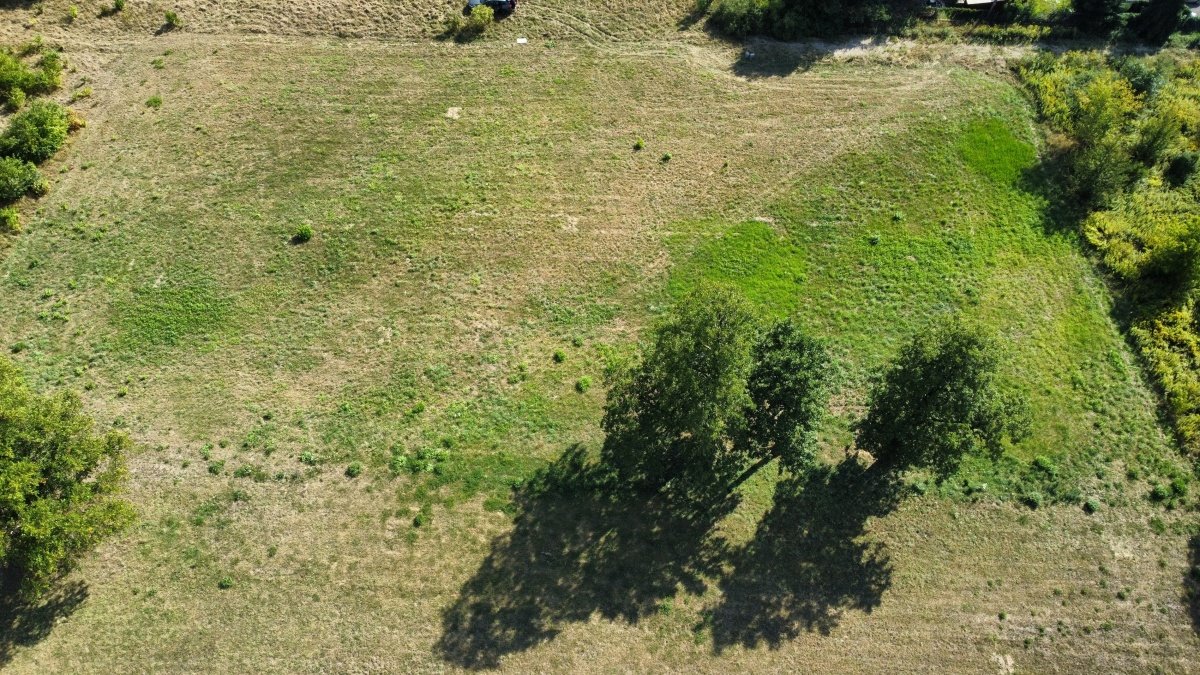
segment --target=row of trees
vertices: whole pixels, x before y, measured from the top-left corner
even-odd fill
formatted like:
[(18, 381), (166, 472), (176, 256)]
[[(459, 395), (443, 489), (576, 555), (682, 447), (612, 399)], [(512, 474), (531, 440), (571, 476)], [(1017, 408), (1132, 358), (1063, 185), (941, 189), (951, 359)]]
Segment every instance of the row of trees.
[[(808, 37), (831, 37), (848, 34), (897, 32), (929, 13), (929, 4), (923, 0), (847, 0), (843, 2), (829, 2), (825, 0), (700, 0), (700, 8), (708, 13), (710, 25), (715, 29), (733, 37), (764, 35), (786, 40)], [(999, 8), (975, 15), (973, 20), (986, 20), (998, 23), (1048, 23), (1063, 27), (1072, 33), (1099, 36), (1115, 35), (1126, 39), (1161, 44), (1182, 25), (1187, 15), (1184, 0), (1151, 0), (1135, 3), (1132, 9), (1122, 0), (1075, 0), (1068, 11), (1047, 12), (1037, 0), (1008, 0)], [(957, 4), (947, 0), (946, 5)]]
[[(836, 384), (836, 369), (827, 349), (790, 318), (763, 326), (747, 303), (732, 291), (705, 289), (686, 297), (655, 330), (651, 341), (633, 364), (620, 370), (612, 381), (602, 426), (607, 435), (601, 458), (627, 485), (692, 493), (730, 490), (776, 458), (782, 468), (799, 473), (815, 464), (815, 439)], [(920, 465), (945, 476), (954, 472), (963, 456), (977, 452), (999, 455), (1008, 442), (1020, 440), (1028, 431), (1028, 415), (1019, 398), (1002, 392), (996, 381), (997, 349), (993, 341), (960, 321), (950, 321), (919, 336), (906, 346), (870, 393), (867, 413), (857, 426), (857, 445), (874, 456), (873, 472), (889, 474)]]

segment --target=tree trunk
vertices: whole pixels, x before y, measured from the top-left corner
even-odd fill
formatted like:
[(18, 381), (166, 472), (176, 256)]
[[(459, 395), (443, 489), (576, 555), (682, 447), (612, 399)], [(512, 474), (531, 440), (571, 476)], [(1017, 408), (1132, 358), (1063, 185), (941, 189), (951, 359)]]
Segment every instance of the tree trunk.
[(771, 461), (777, 457), (773, 454), (761, 459), (749, 467), (732, 482), (727, 489), (727, 494), (731, 493), (758, 471)]

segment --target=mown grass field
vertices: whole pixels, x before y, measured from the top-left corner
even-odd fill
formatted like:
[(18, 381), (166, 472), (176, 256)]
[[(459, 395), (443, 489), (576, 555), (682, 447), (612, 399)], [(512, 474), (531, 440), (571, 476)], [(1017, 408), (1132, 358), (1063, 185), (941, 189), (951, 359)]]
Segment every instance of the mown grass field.
[[(1150, 485), (1190, 471), (1156, 417), (1156, 400), (1112, 319), (1107, 290), (1074, 236), (1051, 222), (1030, 107), (1004, 77), (937, 62), (820, 61), (790, 73), (706, 42), (648, 42), (633, 48), (535, 40), (521, 49), (499, 41), (473, 45), (237, 37), (196, 31), (149, 39), (65, 38), (74, 86), (87, 77), (96, 93), (79, 106), (90, 125), (50, 167), (54, 189), (25, 213), (26, 230), (4, 243), (0, 340), (40, 389), (77, 388), (100, 421), (128, 429), (141, 448), (130, 467), (139, 525), (86, 559), (41, 612), (7, 616), (0, 658), (11, 671), (431, 671), (498, 666), (517, 671), (685, 670), (1042, 672), (1194, 670), (1199, 643), (1182, 592), (1189, 567), (1188, 516), (1148, 502)], [(693, 285), (715, 281), (739, 287), (769, 315), (794, 313), (839, 356), (842, 388), (822, 444), (831, 465), (842, 458), (869, 379), (910, 335), (957, 310), (996, 330), (1010, 350), (1004, 381), (1026, 393), (1035, 412), (1033, 435), (998, 466), (975, 464), (940, 489), (920, 482), (896, 509), (876, 512), (817, 481), (797, 499), (776, 499), (775, 472), (763, 471), (713, 523), (679, 523), (648, 505), (615, 504), (598, 494), (533, 492), (527, 482), (573, 447), (597, 448), (605, 366), (627, 353), (653, 317)], [(301, 224), (316, 232), (308, 244), (289, 241)], [(1102, 504), (1095, 515), (1082, 512), (1084, 497)]]

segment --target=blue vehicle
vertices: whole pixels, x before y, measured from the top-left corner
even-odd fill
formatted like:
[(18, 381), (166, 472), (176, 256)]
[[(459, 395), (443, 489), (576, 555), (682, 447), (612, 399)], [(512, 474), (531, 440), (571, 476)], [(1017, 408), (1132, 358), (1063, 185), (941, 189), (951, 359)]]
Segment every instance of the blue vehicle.
[(483, 5), (490, 7), (498, 14), (508, 14), (513, 12), (516, 8), (517, 4), (517, 0), (469, 0), (467, 6), (468, 13), (478, 6)]

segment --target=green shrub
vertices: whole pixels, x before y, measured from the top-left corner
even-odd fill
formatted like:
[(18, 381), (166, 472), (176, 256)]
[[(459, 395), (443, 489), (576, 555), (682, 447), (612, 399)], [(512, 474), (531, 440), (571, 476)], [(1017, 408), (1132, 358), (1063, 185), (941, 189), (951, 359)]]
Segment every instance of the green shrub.
[(13, 117), (8, 127), (0, 138), (0, 154), (14, 157), (37, 164), (53, 156), (65, 142), (70, 128), (70, 123), (67, 109), (56, 103), (49, 101), (36, 101), (23, 111)]
[(63, 69), (63, 62), (60, 54), (54, 50), (42, 54), (36, 68), (29, 67), (15, 55), (7, 51), (0, 50), (0, 92), (4, 92), (6, 103), (11, 109), (21, 107), (27, 95), (48, 93), (61, 85), (61, 73)]
[(161, 96), (156, 94), (147, 99), (145, 103), (146, 106), (153, 109), (160, 109), (163, 103)]
[(17, 87), (11, 87), (5, 95), (5, 105), (7, 109), (14, 112), (19, 110), (24, 107), (27, 97), (24, 91)]
[(66, 392), (44, 397), (30, 391), (15, 364), (0, 358), (0, 464), (0, 485), (5, 485), (0, 502), (0, 567), (19, 581), (22, 594), (35, 596), (47, 590), (53, 580), (69, 569), (77, 556), (133, 522), (134, 514), (129, 504), (118, 497), (125, 483), (124, 457), (131, 445), (127, 436), (113, 431), (97, 435), (77, 396)]
[(709, 22), (713, 28), (731, 37), (740, 38), (755, 34), (768, 33), (768, 4), (759, 0), (717, 0), (711, 7)]
[(484, 5), (478, 5), (472, 9), (469, 18), (470, 29), (478, 33), (482, 33), (494, 23), (494, 11), (490, 6)]
[(345, 471), (345, 475), (350, 478), (356, 478), (362, 474), (363, 470), (363, 465), (359, 462), (352, 462), (347, 467)]
[(304, 451), (300, 457), (300, 461), (305, 464), (311, 466), (316, 466), (321, 462), (321, 458), (316, 454), (311, 451)]
[(1103, 34), (1111, 31), (1120, 23), (1120, 15), (1123, 4), (1122, 0), (1072, 0), (1072, 21), (1083, 31), (1094, 34)]
[(1188, 13), (1184, 0), (1149, 0), (1141, 12), (1135, 16), (1129, 24), (1130, 31), (1143, 41), (1153, 45), (1163, 45), (1171, 35), (1179, 29)]
[(591, 377), (585, 376), (578, 379), (575, 384), (575, 390), (579, 393), (586, 393), (590, 388), (592, 384)]
[(421, 506), (420, 510), (413, 520), (413, 526), (417, 528), (425, 527), (431, 524), (433, 519), (432, 506), (428, 501)]
[(1184, 184), (1191, 176), (1195, 171), (1200, 154), (1193, 152), (1182, 152), (1170, 158), (1164, 170), (1164, 177), (1170, 186), (1174, 187), (1178, 187)]
[(1085, 512), (1089, 514), (1093, 514), (1100, 510), (1100, 504), (1098, 500), (1094, 498), (1088, 498), (1084, 503), (1083, 508)]
[(126, 0), (113, 0), (112, 9), (112, 13), (118, 13), (124, 10), (125, 6)]
[(1157, 483), (1152, 489), (1149, 495), (1151, 500), (1156, 501), (1165, 501), (1171, 497), (1172, 493), (1169, 487), (1161, 483)]
[(29, 162), (13, 157), (2, 157), (0, 161), (0, 203), (9, 203), (29, 194), (35, 193), (41, 186), (43, 179), (37, 168)]
[(408, 456), (402, 453), (394, 451), (389, 461), (389, 471), (394, 475), (398, 475), (410, 471), (410, 465)]
[(233, 579), (229, 576), (224, 576), (217, 581), (217, 587), (222, 590), (227, 590), (233, 587), (234, 583)]
[(466, 17), (456, 14), (449, 17), (445, 22), (445, 28), (444, 37), (451, 37), (460, 42), (466, 42), (480, 37), (494, 22), (494, 9), (485, 5), (479, 5), (472, 9), (470, 15)]
[(562, 363), (566, 360), (566, 356), (564, 352), (560, 349), (554, 351), (552, 358), (555, 363)]
[(37, 53), (41, 53), (44, 48), (44, 39), (42, 35), (37, 35), (19, 46), (16, 51), (16, 56), (25, 57)]
[(38, 66), (38, 73), (32, 88), (28, 87), (25, 88), (26, 93), (47, 93), (61, 87), (62, 73), (65, 65), (60, 53), (56, 51), (48, 51), (41, 56)]
[(164, 14), (165, 25), (170, 29), (175, 29), (180, 28), (182, 24), (177, 12), (168, 9)]
[[(14, 233), (20, 230), (20, 226), (19, 211), (13, 206), (0, 207), (0, 232)], [(18, 342), (13, 349), (14, 353), (21, 350), (16, 347), (22, 344)]]
[(67, 9), (66, 19), (68, 23), (73, 23), (77, 19), (79, 15), (79, 11), (77, 5), (70, 5)]
[(291, 242), (294, 244), (301, 244), (309, 242), (314, 237), (314, 231), (310, 224), (302, 224), (295, 229), (291, 238)]
[(925, 3), (918, 0), (847, 0), (835, 3), (822, 0), (717, 0), (709, 5), (709, 27), (730, 36), (740, 38), (759, 33), (786, 40), (809, 37), (829, 38), (842, 35), (896, 31), (911, 23), (924, 9)]
[(633, 150), (640, 151), (644, 149), (645, 145), (644, 139), (638, 138), (633, 145)]

